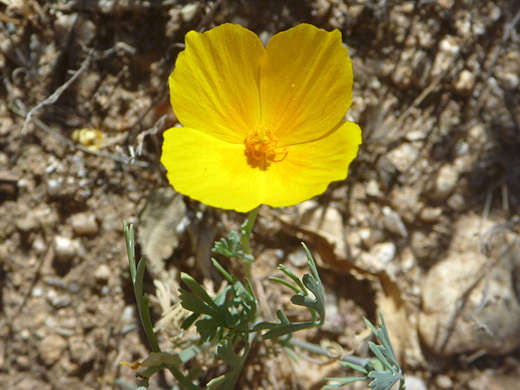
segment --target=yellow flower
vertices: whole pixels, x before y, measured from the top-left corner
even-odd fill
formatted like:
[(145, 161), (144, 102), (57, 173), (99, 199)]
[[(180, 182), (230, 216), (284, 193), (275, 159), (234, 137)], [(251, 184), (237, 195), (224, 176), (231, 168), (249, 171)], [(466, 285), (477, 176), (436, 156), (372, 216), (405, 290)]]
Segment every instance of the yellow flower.
[(166, 168), (169, 181), (177, 191), (211, 206), (245, 212), (263, 204), (276, 207), (293, 205), (324, 192), (331, 181), (342, 180), (347, 177), (349, 165), (356, 155), (361, 141), (361, 130), (357, 124), (343, 120), (352, 100), (352, 66), (338, 30), (327, 32), (308, 24), (302, 24), (275, 35), (265, 48), (254, 33), (238, 25), (223, 24), (202, 34), (192, 31), (186, 35), (186, 49), (179, 54), (175, 68), (169, 79), (172, 107), (179, 121), (185, 127), (168, 129), (165, 134), (161, 161)]

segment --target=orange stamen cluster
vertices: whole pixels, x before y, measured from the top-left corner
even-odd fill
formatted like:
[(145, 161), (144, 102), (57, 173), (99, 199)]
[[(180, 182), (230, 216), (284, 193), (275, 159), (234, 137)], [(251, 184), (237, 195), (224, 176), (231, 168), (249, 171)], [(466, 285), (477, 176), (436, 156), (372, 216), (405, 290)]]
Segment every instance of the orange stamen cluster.
[(250, 157), (254, 162), (262, 164), (265, 168), (271, 162), (275, 162), (282, 161), (287, 155), (288, 151), (288, 147), (284, 147), (282, 148), (278, 147), (278, 137), (275, 136), (270, 129), (267, 129), (262, 126), (256, 126), (255, 129), (250, 131), (244, 141), (246, 151), (246, 155)]
[(246, 151), (254, 160), (261, 161), (265, 156), (266, 160), (273, 161), (276, 155), (276, 149), (278, 145), (278, 138), (272, 134), (271, 130), (259, 126), (251, 131), (250, 130), (244, 142)]

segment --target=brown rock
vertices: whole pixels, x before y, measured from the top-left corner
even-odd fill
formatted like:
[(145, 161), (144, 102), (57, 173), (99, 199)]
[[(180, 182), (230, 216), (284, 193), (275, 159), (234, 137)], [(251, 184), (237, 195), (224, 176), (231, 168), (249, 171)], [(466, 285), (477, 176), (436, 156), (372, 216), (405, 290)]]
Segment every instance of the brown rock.
[(62, 337), (55, 334), (45, 336), (38, 347), (40, 357), (46, 366), (51, 366), (58, 361), (61, 356), (62, 356), (63, 352), (67, 346), (66, 340)]
[[(422, 292), (422, 311), (419, 318), (419, 331), (424, 344), (439, 355), (451, 355), (482, 350), (492, 354), (504, 354), (514, 350), (520, 341), (520, 303), (515, 292), (515, 271), (520, 254), (520, 238), (512, 234), (493, 235), (493, 241), (484, 233), (498, 230), (497, 226), (488, 221), (484, 223), (477, 217), (465, 217), (460, 220), (455, 229), (456, 233), (445, 259), (428, 271)], [(486, 246), (491, 249), (489, 257), (481, 252), (482, 240), (486, 240)]]

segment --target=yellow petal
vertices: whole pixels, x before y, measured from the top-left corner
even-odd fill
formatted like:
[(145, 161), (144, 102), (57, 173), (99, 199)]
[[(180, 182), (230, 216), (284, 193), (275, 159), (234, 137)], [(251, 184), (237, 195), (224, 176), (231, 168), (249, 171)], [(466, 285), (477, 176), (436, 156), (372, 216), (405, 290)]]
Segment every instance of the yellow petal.
[(248, 166), (244, 144), (232, 144), (218, 139), (198, 130), (184, 127), (170, 129), (165, 132), (161, 162), (166, 167), (168, 180), (175, 190), (194, 199), (211, 206), (226, 209), (233, 209), (240, 212), (247, 212), (261, 204), (263, 197), (263, 171)]
[(350, 122), (344, 122), (329, 134), (316, 141), (289, 146), (286, 158), (278, 162), (272, 163), (265, 172), (266, 173), (265, 196), (262, 203), (275, 207), (294, 205), (324, 192), (331, 181), (344, 180), (347, 176), (349, 165), (356, 156), (361, 142), (361, 130), (357, 124)]
[(265, 50), (259, 38), (252, 32), (238, 25), (224, 24), (201, 34), (191, 30), (186, 36), (186, 49), (177, 57), (176, 66), (169, 79), (172, 107), (180, 123), (187, 127), (192, 127), (225, 141), (242, 144), (249, 130), (259, 123), (260, 110), (258, 82), (261, 62), (265, 54)]
[(268, 44), (266, 62), (262, 65), (260, 87), (262, 114), (262, 125), (275, 133), (280, 140), (280, 145), (291, 145), (318, 139), (337, 125), (343, 118), (351, 104), (352, 96), (351, 92), (353, 78), (351, 62), (346, 48), (342, 44), (339, 30), (328, 32), (308, 24), (301, 24), (293, 28), (275, 35)]

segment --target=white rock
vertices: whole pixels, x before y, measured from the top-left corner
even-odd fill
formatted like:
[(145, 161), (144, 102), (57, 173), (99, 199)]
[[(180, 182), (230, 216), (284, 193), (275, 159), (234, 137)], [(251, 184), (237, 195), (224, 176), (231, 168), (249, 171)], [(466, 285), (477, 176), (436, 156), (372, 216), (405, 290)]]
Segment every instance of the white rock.
[(440, 41), (439, 48), (440, 49), (437, 53), (435, 59), (433, 63), (431, 72), (431, 76), (437, 76), (447, 69), (447, 67), (451, 65), (453, 59), (459, 52), (460, 48), (457, 37), (448, 35)]
[(457, 184), (459, 178), (459, 174), (455, 167), (450, 164), (446, 164), (441, 168), (437, 174), (434, 184), (433, 191), (429, 194), (432, 199), (437, 201), (441, 201), (445, 200), (448, 196), (452, 194)]
[(102, 265), (98, 266), (94, 273), (94, 277), (97, 282), (103, 284), (107, 283), (112, 273), (109, 267), (105, 264), (100, 264)]
[(464, 92), (469, 92), (473, 88), (475, 81), (475, 74), (470, 71), (466, 69), (465, 69), (460, 72), (457, 82), (455, 84), (455, 88), (457, 91)]
[(101, 12), (106, 14), (112, 12), (110, 11), (114, 8), (115, 4), (114, 0), (99, 0), (98, 2), (98, 6)]
[(454, 194), (448, 198), (447, 203), (448, 207), (455, 211), (461, 211), (467, 206), (466, 202), (464, 198), (461, 194), (456, 193)]
[(62, 185), (62, 180), (60, 179), (50, 179), (46, 181), (46, 186), (47, 194), (52, 197), (57, 195)]
[(456, 41), (455, 37), (450, 36), (446, 36), (446, 38), (442, 39), (439, 46), (441, 51), (454, 55), (458, 53), (460, 49), (459, 45)]
[(373, 246), (371, 250), (370, 249), (370, 254), (377, 258), (380, 262), (384, 264), (388, 263), (393, 260), (396, 254), (396, 245), (392, 242), (382, 242), (384, 243), (379, 243)]
[(89, 235), (96, 235), (99, 229), (94, 215), (89, 213), (78, 213), (73, 215), (72, 215), (70, 219), (73, 230), (75, 234), (80, 236)]
[(54, 240), (54, 244), (55, 256), (58, 260), (70, 260), (76, 256), (79, 253), (80, 245), (77, 241), (64, 236), (55, 236)]
[(402, 144), (390, 151), (387, 155), (388, 158), (396, 168), (401, 172), (408, 170), (416, 160), (418, 156), (418, 151), (412, 144), (408, 143), (402, 143)]
[(295, 251), (291, 252), (288, 256), (288, 260), (293, 266), (301, 268), (301, 267), (305, 267), (307, 264), (307, 256), (306, 252), (302, 249), (298, 249)]
[(409, 390), (427, 390), (427, 386), (421, 378), (414, 376), (408, 376), (407, 374), (406, 379), (406, 389)]
[(412, 142), (422, 140), (426, 138), (428, 133), (427, 129), (418, 129), (407, 132), (404, 136), (407, 140)]
[(61, 11), (57, 11), (55, 15), (54, 29), (56, 30), (56, 33), (63, 37), (68, 33), (74, 24), (74, 23), (77, 18), (77, 14), (65, 14)]
[(453, 387), (453, 383), (452, 379), (449, 376), (445, 375), (438, 375), (435, 379), (435, 383), (439, 388), (444, 389), (452, 389)]
[(185, 22), (189, 22), (194, 18), (198, 11), (200, 7), (200, 3), (189, 3), (182, 7), (180, 11), (182, 17)]
[(382, 196), (382, 193), (376, 180), (373, 179), (369, 181), (366, 186), (366, 194), (373, 197), (378, 197)]
[(32, 297), (39, 297), (43, 296), (43, 291), (41, 287), (40, 287), (37, 286), (32, 289), (31, 294)]

